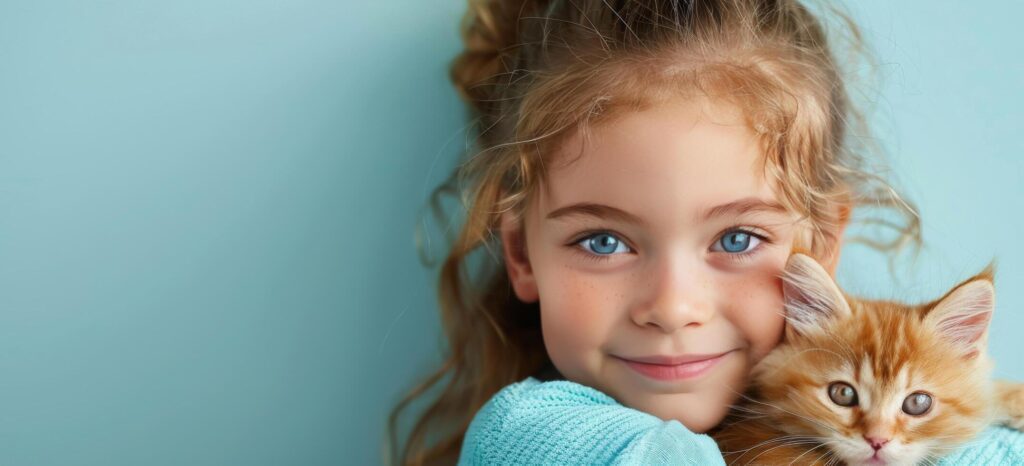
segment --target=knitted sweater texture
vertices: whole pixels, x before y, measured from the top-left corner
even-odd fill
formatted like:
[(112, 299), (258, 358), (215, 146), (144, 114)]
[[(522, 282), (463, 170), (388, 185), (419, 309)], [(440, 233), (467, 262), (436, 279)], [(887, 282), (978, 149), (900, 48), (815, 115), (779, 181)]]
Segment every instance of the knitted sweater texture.
[[(606, 394), (587, 386), (565, 380), (543, 381), (530, 377), (504, 388), (488, 401), (474, 417), (464, 438), (458, 465), (534, 464), (652, 465), (657, 464), (692, 465), (724, 465), (721, 453), (711, 437), (691, 432), (676, 420), (666, 421), (644, 412), (623, 406)], [(1024, 465), (1024, 434), (1004, 427), (992, 427), (960, 449), (942, 459), (939, 464), (943, 466), (976, 465)]]

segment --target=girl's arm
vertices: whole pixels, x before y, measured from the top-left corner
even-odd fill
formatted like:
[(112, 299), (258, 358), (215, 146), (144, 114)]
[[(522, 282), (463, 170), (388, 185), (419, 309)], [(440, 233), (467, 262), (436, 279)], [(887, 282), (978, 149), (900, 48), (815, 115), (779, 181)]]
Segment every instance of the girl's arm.
[(939, 462), (939, 466), (980, 465), (1019, 465), (1024, 464), (1024, 432), (1003, 426), (989, 428), (965, 446), (945, 457)]
[(542, 382), (529, 378), (504, 388), (482, 407), (473, 420), (465, 436), (459, 461), (459, 465), (508, 463), (525, 464), (681, 464), (708, 465), (725, 464), (715, 443), (709, 436), (692, 433), (677, 421), (664, 421), (652, 415), (620, 405), (612, 398), (592, 388), (569, 381)]
[(995, 384), (997, 407), (996, 414), (997, 422), (1005, 425), (998, 427), (991, 427), (966, 445), (943, 458), (939, 464), (944, 466), (978, 464), (1024, 464), (1024, 435), (1021, 431), (1024, 427), (1024, 384), (999, 380)]

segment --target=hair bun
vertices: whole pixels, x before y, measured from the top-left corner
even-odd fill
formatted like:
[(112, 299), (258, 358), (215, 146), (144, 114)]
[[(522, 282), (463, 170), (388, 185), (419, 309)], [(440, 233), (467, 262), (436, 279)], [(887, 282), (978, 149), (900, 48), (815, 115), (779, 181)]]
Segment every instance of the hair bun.
[(532, 15), (544, 0), (469, 0), (467, 11), (460, 26), (465, 47), (454, 60), (450, 69), (450, 78), (461, 97), (473, 106), (474, 110), (482, 114), (487, 114), (493, 102), (491, 96), (492, 88), (491, 83), (498, 79), (500, 75), (514, 68), (516, 51), (514, 46), (518, 41), (518, 22), (521, 17)]

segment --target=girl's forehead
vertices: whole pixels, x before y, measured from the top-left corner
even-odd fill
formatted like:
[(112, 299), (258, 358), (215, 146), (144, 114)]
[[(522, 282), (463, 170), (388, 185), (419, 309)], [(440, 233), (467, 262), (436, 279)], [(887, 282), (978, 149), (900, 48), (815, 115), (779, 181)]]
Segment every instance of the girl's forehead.
[(763, 169), (763, 153), (760, 139), (741, 119), (728, 112), (708, 112), (707, 103), (671, 102), (640, 111), (627, 113), (591, 129), (587, 134), (577, 133), (569, 136), (553, 155), (538, 197), (543, 216), (571, 204), (588, 203), (614, 206), (635, 214), (659, 215), (665, 212), (695, 216), (719, 205), (743, 199), (754, 199), (746, 204), (777, 205), (774, 184)]

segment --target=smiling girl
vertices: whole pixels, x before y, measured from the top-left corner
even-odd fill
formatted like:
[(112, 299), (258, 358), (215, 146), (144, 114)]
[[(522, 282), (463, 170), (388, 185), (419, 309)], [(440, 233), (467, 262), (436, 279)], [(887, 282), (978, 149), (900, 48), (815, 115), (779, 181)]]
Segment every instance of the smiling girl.
[[(463, 25), (466, 48), (452, 66), (452, 79), (469, 105), (478, 130), (476, 147), (436, 194), (459, 193), (468, 215), (442, 266), (439, 285), (441, 318), (448, 344), (443, 366), (400, 402), (391, 416), (391, 447), (397, 447), (397, 418), (412, 401), (433, 394), (396, 459), (404, 464), (500, 463), (722, 463), (721, 453), (705, 433), (719, 423), (744, 388), (751, 367), (779, 343), (784, 327), (780, 273), (794, 248), (807, 251), (834, 273), (850, 213), (866, 205), (893, 211), (886, 222), (898, 232), (893, 242), (874, 244), (885, 251), (920, 241), (916, 213), (881, 180), (867, 173), (858, 114), (848, 97), (843, 70), (833, 57), (822, 22), (797, 1), (673, 0), (472, 0)], [(858, 29), (839, 12), (855, 45), (860, 46)]]
[(671, 99), (595, 127), (587, 145), (578, 137), (568, 138), (561, 151), (585, 154), (571, 164), (556, 155), (548, 166), (548, 178), (519, 221), (510, 211), (503, 214), (502, 236), (509, 279), (519, 301), (539, 302), (542, 333), (548, 357), (562, 377), (597, 389), (626, 405), (666, 419), (677, 419), (692, 430), (704, 432), (719, 422), (743, 385), (748, 369), (777, 343), (783, 329), (782, 294), (775, 275), (782, 270), (796, 239), (799, 220), (780, 203), (775, 184), (760, 171), (761, 152), (756, 136), (728, 104), (695, 97)]

